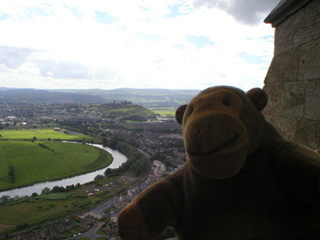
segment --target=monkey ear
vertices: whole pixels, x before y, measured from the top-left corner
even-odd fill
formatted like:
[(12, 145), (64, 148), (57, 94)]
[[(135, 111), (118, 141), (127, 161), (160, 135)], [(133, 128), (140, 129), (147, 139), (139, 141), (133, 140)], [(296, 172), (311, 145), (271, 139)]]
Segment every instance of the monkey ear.
[(175, 114), (176, 119), (179, 124), (182, 124), (183, 117), (185, 110), (187, 106), (188, 105), (183, 105), (179, 107), (178, 107)]
[(263, 90), (259, 88), (254, 88), (250, 90), (245, 94), (252, 100), (252, 101), (258, 110), (258, 111), (262, 111), (267, 104), (268, 98), (267, 93)]

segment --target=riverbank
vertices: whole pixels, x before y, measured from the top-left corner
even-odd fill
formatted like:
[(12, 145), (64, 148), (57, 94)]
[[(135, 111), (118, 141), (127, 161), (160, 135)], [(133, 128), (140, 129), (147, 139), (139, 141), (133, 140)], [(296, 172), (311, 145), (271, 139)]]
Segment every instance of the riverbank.
[(2, 141), (0, 147), (0, 157), (2, 161), (0, 163), (0, 188), (1, 192), (9, 190), (33, 185), (37, 183), (63, 179), (95, 171), (107, 167), (112, 163), (113, 159), (112, 155), (103, 149), (87, 145), (61, 142), (45, 141)]
[(108, 147), (104, 147), (99, 144), (88, 144), (89, 145), (101, 149), (110, 153), (113, 158), (112, 163), (108, 166), (98, 170), (88, 173), (56, 181), (45, 182), (32, 185), (32, 186), (14, 189), (0, 192), (0, 197), (4, 196), (8, 196), (12, 198), (17, 196), (21, 197), (22, 196), (31, 196), (32, 193), (40, 194), (45, 187), (51, 189), (55, 186), (60, 186), (65, 187), (74, 184), (84, 184), (93, 181), (97, 175), (103, 175), (107, 168), (114, 169), (120, 167), (123, 163), (127, 161), (127, 157), (118, 151), (112, 149)]
[[(113, 197), (118, 193), (119, 189), (123, 189), (123, 184), (130, 186), (136, 179), (128, 177), (124, 177), (125, 181), (118, 179), (122, 177), (105, 177), (97, 181), (93, 181), (97, 175), (102, 175), (106, 169), (106, 168), (94, 172), (72, 178), (50, 183), (57, 185), (63, 181), (67, 181), (67, 186), (74, 184), (76, 187), (71, 189), (67, 187), (67, 192), (53, 193), (42, 194), (38, 196), (34, 193), (33, 196), (19, 198), (15, 200), (0, 205), (0, 210), (1, 214), (0, 219), (0, 223), (3, 226), (0, 230), (0, 240), (1, 236), (15, 232), (24, 232), (24, 229), (34, 229), (39, 227), (41, 222), (41, 226), (48, 224), (67, 215), (93, 208), (102, 202)], [(117, 168), (128, 159), (124, 155), (117, 151), (101, 145), (92, 144), (94, 146), (103, 149), (111, 153), (115, 160), (107, 168)], [(81, 185), (77, 185), (75, 178), (82, 178), (84, 182), (92, 182)], [(11, 190), (11, 195), (15, 196)], [(21, 193), (21, 188), (19, 194), (26, 195)], [(29, 190), (29, 193), (34, 192)], [(43, 189), (41, 186), (39, 189)]]
[[(129, 176), (121, 176), (116, 177), (106, 177), (98, 182), (94, 181), (90, 183), (79, 186), (67, 192), (42, 194), (38, 196), (34, 196), (21, 198), (15, 201), (0, 205), (0, 223), (3, 227), (0, 231), (0, 238), (6, 234), (23, 232), (26, 230), (32, 232), (36, 230), (41, 232), (46, 231), (52, 226), (51, 222), (58, 221), (66, 216), (73, 216), (89, 211), (104, 202), (112, 199), (119, 194), (119, 190), (122, 192), (124, 187), (127, 188), (136, 183), (137, 179)], [(83, 231), (81, 229), (76, 228), (71, 231)]]

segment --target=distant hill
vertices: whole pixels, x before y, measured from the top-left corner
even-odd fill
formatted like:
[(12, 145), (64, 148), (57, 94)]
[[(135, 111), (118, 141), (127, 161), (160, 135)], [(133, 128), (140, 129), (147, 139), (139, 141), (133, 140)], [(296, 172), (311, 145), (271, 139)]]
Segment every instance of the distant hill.
[(56, 103), (106, 103), (114, 101), (128, 101), (138, 105), (141, 105), (153, 110), (170, 110), (172, 112), (180, 105), (188, 103), (194, 96), (200, 92), (200, 90), (180, 90), (158, 89), (140, 89), (124, 88), (109, 90), (94, 89), (82, 90), (75, 90), (71, 89), (61, 90), (48, 90), (26, 89), (0, 88), (0, 102), (9, 101), (22, 101), (26, 103)]
[(122, 88), (117, 89), (109, 90), (94, 89), (86, 90), (53, 90), (66, 93), (80, 93), (100, 97), (107, 101), (129, 101), (136, 104), (142, 105), (149, 108), (167, 108), (176, 107), (183, 104), (188, 103), (194, 96), (200, 92), (200, 90), (181, 90), (159, 89), (142, 89)]
[(33, 103), (105, 103), (106, 101), (102, 98), (98, 96), (94, 96), (86, 94), (78, 93), (53, 92), (45, 90), (25, 89), (14, 89), (0, 88), (0, 101), (21, 101)]

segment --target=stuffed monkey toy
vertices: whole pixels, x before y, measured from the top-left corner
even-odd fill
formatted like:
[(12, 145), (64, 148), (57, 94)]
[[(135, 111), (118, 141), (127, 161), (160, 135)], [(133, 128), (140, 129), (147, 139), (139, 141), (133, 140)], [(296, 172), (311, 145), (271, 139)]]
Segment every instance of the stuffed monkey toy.
[(182, 131), (187, 157), (186, 163), (178, 170), (145, 190), (121, 212), (118, 219), (119, 233), (123, 240), (153, 240), (169, 225), (176, 230), (178, 239), (185, 240), (320, 240), (320, 155), (307, 147), (284, 140), (271, 124), (267, 122), (261, 112), (267, 103), (267, 94), (261, 89), (253, 89), (245, 93), (240, 89), (224, 86), (219, 86), (206, 89), (193, 98), (189, 104), (179, 107), (176, 112), (176, 119), (182, 126)]

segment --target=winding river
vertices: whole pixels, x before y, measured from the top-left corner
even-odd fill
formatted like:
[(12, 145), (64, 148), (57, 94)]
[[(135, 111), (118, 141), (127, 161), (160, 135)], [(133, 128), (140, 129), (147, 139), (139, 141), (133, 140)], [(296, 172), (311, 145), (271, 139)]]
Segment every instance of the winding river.
[(0, 192), (0, 197), (7, 195), (11, 197), (20, 196), (18, 197), (25, 196), (29, 196), (35, 192), (40, 194), (43, 189), (47, 187), (51, 189), (55, 186), (61, 186), (65, 187), (72, 184), (76, 185), (78, 183), (83, 184), (94, 180), (95, 177), (100, 174), (103, 175), (106, 169), (110, 168), (112, 169), (120, 167), (122, 163), (127, 162), (127, 157), (118, 151), (98, 144), (89, 144), (89, 145), (103, 149), (109, 152), (113, 157), (113, 162), (107, 167), (93, 172), (72, 177), (60, 180), (38, 183), (31, 186), (13, 189), (11, 190)]

